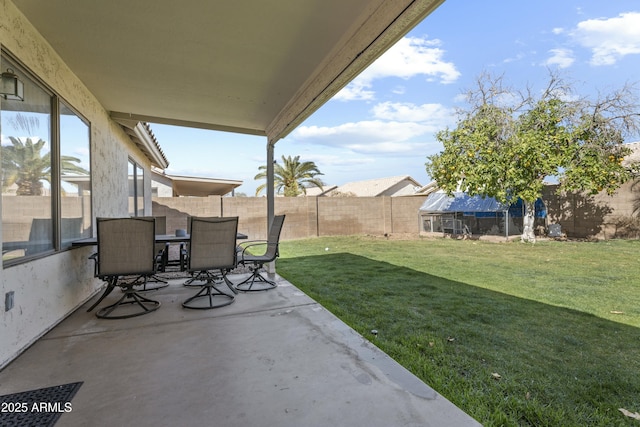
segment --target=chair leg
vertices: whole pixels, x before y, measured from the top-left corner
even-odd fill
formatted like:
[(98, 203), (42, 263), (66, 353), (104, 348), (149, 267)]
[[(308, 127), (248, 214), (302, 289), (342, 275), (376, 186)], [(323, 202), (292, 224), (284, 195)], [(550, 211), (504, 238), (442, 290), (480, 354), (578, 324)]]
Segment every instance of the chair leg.
[[(194, 309), (212, 309), (229, 305), (235, 301), (235, 296), (224, 292), (218, 289), (215, 276), (214, 276), (208, 272), (201, 272), (195, 277), (200, 277), (205, 276), (207, 281), (203, 284), (198, 286), (202, 288), (193, 296), (184, 301), (181, 305), (185, 308)], [(222, 276), (226, 285), (235, 293), (235, 291), (230, 284), (224, 273)], [(197, 305), (192, 303), (197, 300), (204, 300), (204, 304)]]
[(224, 281), (227, 286), (234, 294), (238, 294), (238, 292), (234, 286), (234, 285), (228, 278), (226, 274), (224, 274), (223, 277)]
[[(112, 319), (123, 319), (147, 314), (156, 310), (160, 307), (161, 303), (157, 301), (146, 298), (134, 291), (131, 284), (125, 288), (125, 294), (116, 302), (99, 310), (96, 314), (97, 318)], [(137, 305), (143, 310), (131, 313), (119, 315), (110, 315), (117, 308), (127, 304)]]
[(87, 309), (87, 312), (91, 312), (94, 308), (102, 302), (106, 296), (107, 296), (112, 292), (116, 285), (117, 281), (117, 277), (110, 277), (108, 280), (108, 284), (103, 293), (97, 301)]
[(200, 287), (205, 285), (201, 283), (193, 283), (197, 281), (201, 281), (205, 282), (208, 281), (209, 275), (206, 271), (200, 271), (194, 276), (193, 276), (189, 279), (183, 283), (183, 286), (190, 287)]
[[(147, 278), (145, 276), (145, 280), (141, 283), (137, 284), (139, 285), (142, 284), (143, 288), (139, 291), (152, 291), (164, 288), (168, 286), (170, 286), (169, 285), (168, 281), (163, 279), (157, 275), (153, 275)], [(151, 287), (147, 287), (147, 282), (151, 282), (158, 283), (158, 285)]]
[(249, 292), (264, 291), (272, 289), (278, 286), (277, 285), (276, 282), (267, 279), (261, 275), (259, 271), (263, 265), (252, 267), (252, 273), (250, 277), (239, 283), (235, 285), (235, 289), (244, 292)]

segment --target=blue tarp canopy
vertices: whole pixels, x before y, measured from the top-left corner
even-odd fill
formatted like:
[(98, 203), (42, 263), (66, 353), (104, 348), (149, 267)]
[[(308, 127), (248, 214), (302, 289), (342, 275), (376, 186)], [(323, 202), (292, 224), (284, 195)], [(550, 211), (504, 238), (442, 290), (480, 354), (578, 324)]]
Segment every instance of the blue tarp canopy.
[[(465, 215), (470, 215), (478, 217), (483, 217), (490, 213), (494, 214), (501, 217), (508, 208), (511, 217), (521, 217), (523, 210), (522, 202), (520, 199), (515, 203), (510, 206), (500, 203), (493, 197), (471, 196), (463, 192), (455, 192), (452, 196), (448, 196), (444, 191), (436, 191), (428, 196), (418, 211), (422, 213), (450, 213), (461, 212)], [(546, 217), (546, 212), (542, 200), (538, 199), (535, 204), (535, 213), (536, 217)]]
[(431, 212), (435, 213), (452, 212), (504, 212), (507, 208), (507, 206), (499, 202), (493, 197), (471, 196), (462, 192), (457, 192), (451, 197), (444, 192), (438, 191), (429, 195), (419, 210), (421, 212)]

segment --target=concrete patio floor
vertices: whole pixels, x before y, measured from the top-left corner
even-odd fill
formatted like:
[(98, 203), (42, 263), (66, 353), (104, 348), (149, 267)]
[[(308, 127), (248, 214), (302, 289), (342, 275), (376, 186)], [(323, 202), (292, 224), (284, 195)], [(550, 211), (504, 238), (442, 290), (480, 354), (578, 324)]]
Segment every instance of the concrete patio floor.
[[(0, 372), (0, 395), (83, 381), (82, 385), (71, 402), (73, 410), (60, 416), (57, 426), (366, 426), (475, 426), (479, 424), (287, 281), (276, 275), (278, 287), (270, 291), (238, 294), (232, 305), (212, 310), (186, 310), (180, 303), (198, 290), (182, 286), (183, 280), (172, 280), (169, 287), (146, 294), (162, 302), (160, 309), (147, 315), (123, 320), (102, 320), (85, 310), (96, 296), (58, 325)], [(101, 305), (120, 297), (116, 290)], [(236, 284), (244, 277), (239, 275), (230, 277)]]

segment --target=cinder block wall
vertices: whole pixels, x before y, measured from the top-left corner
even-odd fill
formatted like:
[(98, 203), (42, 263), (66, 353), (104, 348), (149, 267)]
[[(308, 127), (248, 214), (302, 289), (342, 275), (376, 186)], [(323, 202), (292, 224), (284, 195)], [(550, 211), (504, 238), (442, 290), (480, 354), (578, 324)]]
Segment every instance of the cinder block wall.
[(420, 221), (419, 216), (417, 213), (420, 207), (423, 203), (426, 197), (422, 196), (423, 197), (399, 197), (389, 198), (391, 205), (391, 227), (394, 233), (419, 233), (420, 229)]
[(619, 188), (617, 192), (611, 196), (603, 192), (592, 196), (584, 193), (557, 194), (557, 185), (547, 186), (543, 193), (543, 199), (547, 205), (548, 217), (548, 223), (556, 223), (561, 225), (562, 231), (570, 237), (607, 239), (618, 238), (640, 238), (640, 222), (634, 208), (640, 207), (640, 185), (636, 182), (628, 182)]
[[(377, 197), (363, 198), (353, 197), (337, 198), (321, 197), (275, 198), (275, 214), (286, 214), (286, 220), (280, 239), (284, 240), (333, 235), (401, 233), (418, 233), (418, 209), (424, 200), (424, 196), (419, 197)], [(183, 198), (157, 197), (153, 199), (153, 215), (167, 217), (167, 232), (171, 233), (178, 228), (186, 228), (187, 216), (239, 216), (239, 231), (248, 235), (250, 239), (266, 239), (268, 226), (266, 220), (267, 200), (263, 197), (226, 197), (212, 196), (207, 198)]]
[[(294, 198), (276, 197), (274, 213), (287, 215), (281, 238), (286, 240), (310, 237), (336, 235), (402, 233), (420, 233), (418, 210), (426, 196), (404, 197), (385, 197), (300, 197)], [(546, 186), (543, 195), (548, 214), (547, 224), (558, 223), (569, 237), (606, 239), (617, 238), (640, 238), (640, 220), (635, 212), (636, 207), (640, 208), (640, 185), (632, 182), (623, 185), (613, 196), (602, 193), (592, 196), (576, 193), (560, 195), (556, 193), (557, 186)], [(167, 216), (167, 232), (171, 233), (178, 228), (186, 228), (187, 216), (239, 216), (239, 231), (248, 235), (250, 239), (265, 239), (267, 235), (266, 213), (267, 201), (265, 197), (228, 197), (213, 196), (206, 198), (153, 198), (153, 215)]]
[(262, 197), (241, 197), (239, 198), (233, 197), (222, 198), (223, 216), (239, 216), (238, 231), (247, 235), (252, 240), (257, 240), (266, 239), (267, 233), (267, 224), (266, 220), (267, 204), (267, 199)]
[(178, 229), (187, 229), (188, 216), (196, 216), (209, 217), (222, 216), (221, 196), (211, 196), (202, 198), (198, 197), (188, 198), (161, 197), (153, 198), (152, 209), (153, 216), (166, 216), (167, 220), (166, 225), (167, 233), (172, 234)]
[(339, 235), (368, 234), (384, 234), (386, 231), (384, 201), (385, 197), (374, 198), (366, 197), (340, 197), (336, 198), (331, 197), (318, 199), (318, 213), (319, 217), (318, 236)]

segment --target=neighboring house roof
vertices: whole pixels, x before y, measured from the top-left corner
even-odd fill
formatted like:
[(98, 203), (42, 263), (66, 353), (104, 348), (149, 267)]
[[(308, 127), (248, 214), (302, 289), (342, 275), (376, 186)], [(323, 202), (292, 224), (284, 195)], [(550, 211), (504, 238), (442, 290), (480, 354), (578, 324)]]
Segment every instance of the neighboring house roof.
[(159, 144), (148, 123), (136, 120), (124, 119), (120, 119), (115, 119), (122, 127), (131, 140), (144, 154), (150, 161), (152, 166), (162, 169), (168, 168), (169, 162)]
[(337, 187), (336, 185), (332, 185), (330, 186), (326, 185), (321, 189), (317, 187), (311, 187), (306, 189), (306, 194), (302, 194), (301, 196), (323, 196), (329, 192), (330, 192), (336, 189)]
[(439, 187), (436, 181), (431, 181), (416, 191), (416, 194), (419, 194), (428, 195), (438, 190), (440, 188)]
[(415, 195), (417, 189), (423, 187), (409, 175), (398, 176), (360, 181), (347, 183), (339, 186), (326, 195), (334, 195), (337, 193), (348, 195), (353, 195), (359, 197), (397, 196), (411, 195)]
[(631, 143), (625, 144), (625, 146), (631, 149), (632, 153), (625, 157), (624, 162), (624, 164), (628, 164), (632, 162), (640, 162), (640, 142), (635, 142)]
[(230, 193), (236, 188), (243, 184), (243, 181), (236, 180), (220, 179), (201, 177), (193, 177), (172, 175), (162, 174), (152, 170), (152, 180), (161, 183), (170, 181), (173, 191), (173, 197), (185, 196), (204, 197), (212, 195), (218, 195), (223, 196)]
[[(234, 1), (176, 0), (133, 1), (129, 0), (89, 1), (51, 1), (11, 0), (21, 13), (28, 19), (68, 66), (114, 118), (227, 131), (266, 136), (272, 144), (288, 134), (441, 4), (444, 0), (300, 0), (285, 2), (254, 0)], [(74, 25), (60, 25), (71, 21)]]

